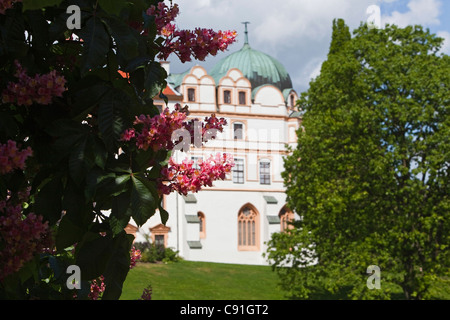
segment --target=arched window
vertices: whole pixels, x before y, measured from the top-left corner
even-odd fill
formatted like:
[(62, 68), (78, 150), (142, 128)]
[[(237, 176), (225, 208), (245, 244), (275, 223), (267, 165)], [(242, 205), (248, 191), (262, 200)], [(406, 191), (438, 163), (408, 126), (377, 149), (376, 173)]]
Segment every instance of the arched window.
[(247, 251), (259, 251), (259, 216), (258, 212), (254, 206), (247, 204), (240, 209), (238, 216), (238, 250)]
[(291, 94), (290, 97), (290, 105), (292, 108), (295, 107), (295, 98), (293, 94)]
[(281, 232), (285, 232), (286, 230), (293, 229), (293, 225), (292, 225), (288, 223), (294, 221), (294, 213), (289, 209), (288, 209), (286, 205), (280, 210), (279, 214), (280, 222), (280, 230)]
[(206, 238), (206, 224), (205, 217), (204, 213), (199, 211), (197, 214), (198, 217), (200, 221), (200, 238), (202, 239)]

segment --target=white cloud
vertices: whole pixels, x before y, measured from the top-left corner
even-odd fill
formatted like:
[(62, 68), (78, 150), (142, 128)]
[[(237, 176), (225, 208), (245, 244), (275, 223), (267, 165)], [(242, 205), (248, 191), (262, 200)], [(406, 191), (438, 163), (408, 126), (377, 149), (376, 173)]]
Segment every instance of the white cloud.
[[(444, 19), (446, 15), (442, 12), (442, 0), (286, 0), (280, 1), (262, 0), (173, 0), (180, 5), (180, 14), (176, 21), (177, 25), (181, 28), (192, 29), (196, 27), (211, 28), (215, 30), (236, 30), (238, 34), (238, 42), (232, 45), (227, 52), (221, 53), (215, 57), (208, 57), (205, 62), (195, 62), (183, 65), (172, 58), (172, 72), (185, 72), (191, 65), (198, 64), (203, 66), (209, 71), (215, 63), (231, 53), (241, 49), (244, 41), (244, 27), (241, 23), (245, 21), (250, 21), (249, 30), (249, 41), (251, 46), (276, 58), (285, 66), (293, 81), (294, 87), (297, 91), (302, 91), (307, 89), (310, 79), (318, 74), (321, 64), (326, 58), (331, 40), (332, 22), (334, 18), (343, 18), (352, 31), (369, 18), (365, 11), (369, 6), (374, 4), (389, 8), (395, 7), (399, 11), (389, 12), (382, 12), (382, 25), (387, 22), (403, 26), (410, 24), (422, 24), (426, 26), (439, 26), (440, 19)], [(448, 30), (442, 30), (440, 36), (449, 39)], [(449, 51), (449, 40), (447, 39), (445, 50)]]
[(310, 74), (310, 79), (314, 79), (318, 76), (320, 75), (321, 69), (323, 63), (321, 60), (312, 71)]
[(330, 33), (332, 20), (341, 17), (357, 26), (359, 22), (366, 19), (365, 8), (375, 0), (319, 0), (315, 1), (307, 0), (285, 0), (281, 1), (265, 0), (230, 0), (226, 1), (220, 0), (178, 0), (181, 11), (178, 21), (180, 26), (196, 24), (207, 25), (214, 28), (230, 28), (242, 31), (241, 21), (250, 21), (250, 42), (267, 45), (274, 47), (306, 37), (311, 39), (328, 38)]
[(450, 55), (450, 32), (444, 31), (440, 31), (436, 33), (438, 37), (444, 38), (444, 42), (440, 51), (441, 52)]
[(411, 0), (407, 5), (409, 11), (403, 12), (403, 13), (396, 11), (392, 12), (390, 15), (386, 15), (382, 16), (382, 25), (387, 23), (391, 24), (395, 24), (401, 27), (418, 24), (425, 25), (439, 25), (440, 23), (439, 17), (440, 13), (441, 1), (437, 0)]

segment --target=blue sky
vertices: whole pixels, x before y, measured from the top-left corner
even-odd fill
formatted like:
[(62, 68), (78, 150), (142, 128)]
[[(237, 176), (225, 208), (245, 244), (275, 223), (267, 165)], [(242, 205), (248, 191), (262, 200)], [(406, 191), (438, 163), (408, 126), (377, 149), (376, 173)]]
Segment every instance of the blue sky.
[(181, 64), (176, 56), (169, 57), (172, 72), (177, 73), (185, 71), (194, 65), (202, 65), (208, 72), (221, 59), (233, 52), (240, 50), (244, 42), (244, 27), (241, 22), (250, 20), (249, 31), (249, 40), (252, 48), (262, 51), (276, 58), (285, 66), (291, 77), (294, 88), (298, 93), (307, 90), (310, 79), (319, 73), (321, 64), (326, 58), (331, 38), (332, 22), (334, 18), (343, 18), (351, 29), (357, 28), (360, 24), (368, 19), (367, 8), (372, 5), (380, 6), (381, 24), (388, 23), (404, 26), (411, 24), (421, 24), (432, 32), (446, 39), (442, 52), (450, 55), (450, 0), (283, 0), (279, 1), (267, 0), (173, 0), (180, 5), (180, 14), (175, 23), (182, 29), (193, 29), (197, 27), (204, 27), (219, 30), (236, 30), (238, 34), (238, 42), (232, 45), (227, 52), (219, 54), (215, 57), (209, 57), (203, 62), (196, 61), (191, 63)]

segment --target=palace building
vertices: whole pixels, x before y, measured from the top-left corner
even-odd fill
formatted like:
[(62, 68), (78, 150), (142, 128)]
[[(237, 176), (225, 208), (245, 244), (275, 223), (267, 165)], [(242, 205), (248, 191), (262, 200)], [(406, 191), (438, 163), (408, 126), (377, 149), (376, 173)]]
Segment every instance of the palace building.
[[(282, 231), (287, 228), (287, 221), (294, 219), (294, 214), (286, 206), (286, 196), (281, 173), (283, 169), (283, 157), (287, 155), (286, 145), (295, 146), (300, 118), (295, 106), (298, 96), (292, 85), (291, 78), (282, 64), (272, 57), (250, 47), (246, 29), (244, 46), (240, 50), (227, 56), (216, 64), (209, 72), (202, 67), (197, 65), (180, 74), (170, 74), (170, 62), (161, 62), (169, 75), (167, 88), (163, 91), (169, 99), (168, 108), (173, 109), (176, 103), (189, 106), (189, 118), (201, 119), (214, 113), (218, 118), (225, 117), (228, 123), (223, 132), (200, 148), (193, 147), (187, 152), (176, 151), (174, 157), (178, 163), (187, 157), (195, 160), (219, 152), (232, 153), (236, 165), (226, 180), (214, 182), (214, 186), (186, 196), (173, 193), (165, 197), (163, 205), (170, 215), (166, 225), (162, 225), (158, 213), (139, 229), (129, 226), (136, 234), (136, 242), (145, 241), (144, 234), (148, 235), (153, 243), (170, 247), (178, 251), (180, 256), (187, 260), (244, 264), (268, 264), (263, 256), (272, 233)], [(163, 100), (155, 100), (155, 104), (166, 107)]]

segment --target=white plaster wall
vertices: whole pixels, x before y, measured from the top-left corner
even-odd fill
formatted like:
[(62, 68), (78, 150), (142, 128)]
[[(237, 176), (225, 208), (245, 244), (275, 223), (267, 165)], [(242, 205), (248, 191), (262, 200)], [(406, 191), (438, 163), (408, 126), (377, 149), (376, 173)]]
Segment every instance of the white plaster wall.
[[(269, 226), (266, 214), (266, 206), (272, 206), (269, 211), (277, 214), (284, 204), (285, 198), (284, 194), (272, 195), (280, 199), (278, 204), (266, 204), (262, 192), (246, 192), (204, 191), (196, 195), (198, 202), (198, 210), (205, 214), (206, 222), (206, 239), (201, 239), (202, 245), (202, 249), (196, 250), (190, 250), (189, 257), (192, 260), (245, 264), (266, 264), (266, 260), (262, 257), (262, 253), (266, 251), (266, 247), (264, 243), (269, 240)], [(255, 206), (259, 213), (260, 225), (260, 251), (238, 251), (237, 219), (238, 213), (242, 206), (249, 202)]]
[(223, 87), (234, 87), (234, 83), (233, 79), (232, 79), (228, 77), (225, 77), (220, 80), (220, 85), (218, 86)]
[(215, 93), (215, 89), (214, 85), (207, 84), (203, 84), (199, 86), (199, 98), (200, 100), (202, 105), (208, 104), (214, 107), (215, 109), (215, 102), (216, 98)]
[[(168, 247), (179, 250), (182, 257), (188, 260), (243, 264), (267, 264), (266, 260), (262, 255), (267, 249), (265, 243), (269, 240), (272, 233), (279, 231), (280, 224), (268, 224), (267, 215), (278, 215), (278, 213), (285, 204), (285, 193), (267, 193), (278, 200), (278, 204), (267, 204), (262, 196), (266, 193), (261, 192), (208, 191), (206, 187), (205, 191), (195, 194), (198, 202), (194, 204), (186, 203), (180, 195), (172, 194), (166, 199), (166, 208), (169, 212), (169, 219), (166, 225), (172, 229), (168, 236)], [(254, 205), (259, 213), (260, 251), (238, 251), (237, 219), (240, 208), (247, 203)], [(186, 223), (185, 214), (196, 214), (199, 210), (205, 214), (206, 226), (206, 236), (203, 240), (199, 238), (199, 223)], [(139, 230), (137, 242), (143, 241), (142, 231), (146, 231), (149, 235), (149, 228), (160, 223), (159, 214), (154, 216)], [(190, 249), (187, 243), (187, 241), (201, 241), (202, 249)], [(180, 238), (177, 240), (177, 216), (181, 218)], [(178, 215), (176, 200), (178, 196)], [(186, 210), (187, 206), (191, 209)]]
[(233, 78), (233, 80), (235, 83), (238, 79), (243, 77), (243, 75), (241, 71), (237, 69), (230, 69), (227, 74), (232, 80)]
[(281, 92), (275, 87), (270, 85), (260, 88), (255, 96), (254, 101), (255, 99), (255, 104), (259, 104), (263, 106), (268, 106), (272, 107), (280, 105), (284, 105), (284, 99)]
[(198, 78), (200, 78), (206, 75), (207, 75), (207, 71), (202, 67), (197, 65), (198, 66), (194, 66), (191, 70), (191, 73), (197, 77)]

